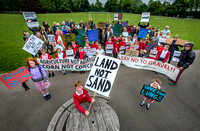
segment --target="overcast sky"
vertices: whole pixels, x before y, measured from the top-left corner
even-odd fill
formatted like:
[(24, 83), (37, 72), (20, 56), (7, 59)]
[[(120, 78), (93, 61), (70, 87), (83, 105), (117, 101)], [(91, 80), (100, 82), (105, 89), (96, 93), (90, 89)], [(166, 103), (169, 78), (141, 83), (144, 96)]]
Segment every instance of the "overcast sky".
[[(107, 1), (108, 0), (99, 0), (103, 5), (104, 6)], [(89, 0), (89, 2), (90, 4), (95, 3), (96, 3), (96, 0)], [(148, 4), (149, 0), (141, 0), (145, 3)], [(169, 1), (171, 3), (175, 0), (166, 0), (167, 1)], [(160, 0), (162, 4), (163, 1), (164, 3), (165, 0)]]

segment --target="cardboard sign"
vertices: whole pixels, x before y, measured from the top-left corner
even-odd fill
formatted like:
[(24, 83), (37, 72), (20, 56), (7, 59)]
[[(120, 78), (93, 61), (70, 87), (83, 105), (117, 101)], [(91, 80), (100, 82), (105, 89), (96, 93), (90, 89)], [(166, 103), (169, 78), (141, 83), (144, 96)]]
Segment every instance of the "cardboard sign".
[[(177, 40), (175, 44), (183, 46), (184, 44), (188, 42), (189, 41), (178, 39)], [(172, 38), (167, 38), (165, 42), (167, 44), (171, 45), (171, 44), (174, 39)]]
[(87, 35), (84, 28), (80, 29), (77, 30), (79, 35), (84, 36), (86, 36)]
[(85, 88), (89, 89), (90, 90), (100, 94), (104, 96), (108, 97), (112, 88), (115, 78), (119, 68), (121, 60), (110, 57), (102, 55), (97, 55), (97, 56), (94, 63), (87, 80), (85, 84)]
[(19, 84), (24, 82), (31, 78), (32, 78), (32, 76), (28, 70), (24, 65), (23, 67), (21, 67), (9, 73), (4, 75), (1, 77), (0, 76), (0, 81), (2, 81), (4, 85), (5, 85), (10, 89), (12, 89), (19, 85)]
[(39, 25), (35, 12), (23, 12), (23, 15), (27, 24), (27, 26), (32, 27), (38, 27)]
[(118, 20), (122, 20), (123, 14), (124, 13), (119, 12), (118, 15)]
[(141, 21), (139, 22), (149, 22), (150, 14), (150, 12), (143, 12), (141, 17)]
[(42, 46), (44, 42), (40, 39), (39, 40), (36, 36), (32, 35), (31, 35), (27, 42), (25, 44), (23, 48), (23, 50), (24, 50), (35, 56), (36, 54)]
[(141, 91), (140, 90), (140, 94), (141, 94), (158, 102), (161, 102), (164, 97), (166, 94), (166, 93), (158, 89), (152, 87), (148, 85), (144, 85)]
[(100, 29), (106, 28), (106, 23), (104, 22), (98, 22), (97, 24)]
[(98, 30), (88, 30), (88, 38), (89, 42), (96, 41), (98, 41)]
[(128, 25), (128, 21), (122, 21), (122, 27), (127, 27)]
[(41, 66), (42, 65), (45, 69), (46, 70), (64, 70), (81, 71), (86, 71), (91, 70), (93, 63), (95, 59), (95, 57), (88, 57), (88, 58), (81, 60), (73, 59), (69, 58), (65, 59), (37, 59)]
[(156, 58), (157, 54), (158, 51), (156, 50), (150, 50), (150, 53), (149, 57)]
[(139, 51), (135, 49), (126, 49), (126, 51), (125, 55), (127, 56), (131, 56), (138, 57), (139, 53)]
[(76, 40), (79, 45), (82, 45), (85, 41), (82, 35), (78, 34), (76, 37)]
[(114, 14), (114, 20), (118, 20), (118, 14)]
[(134, 49), (138, 49), (139, 47), (139, 45), (134, 45), (134, 47), (133, 45)]
[(67, 58), (74, 58), (73, 55), (74, 55), (73, 50), (66, 50), (66, 54)]
[(148, 33), (148, 29), (144, 28), (140, 28), (138, 36), (138, 38), (146, 38)]
[(75, 34), (66, 34), (61, 36), (63, 41), (69, 43), (73, 41), (76, 41), (76, 37)]
[(115, 23), (113, 32), (114, 36), (120, 36), (121, 35), (122, 25), (120, 24), (116, 24)]
[(178, 51), (174, 51), (173, 57), (173, 61), (179, 62), (180, 58), (181, 52)]
[(173, 80), (175, 81), (176, 78), (179, 72), (179, 70), (176, 66), (166, 63), (161, 62), (163, 61), (159, 61), (151, 59), (138, 57), (132, 57), (119, 54), (118, 55), (120, 59), (121, 59), (123, 64), (129, 67), (138, 69), (142, 69), (154, 71), (161, 73), (168, 76), (169, 77)]
[(47, 35), (50, 45), (55, 45), (56, 43), (55, 36), (53, 35)]

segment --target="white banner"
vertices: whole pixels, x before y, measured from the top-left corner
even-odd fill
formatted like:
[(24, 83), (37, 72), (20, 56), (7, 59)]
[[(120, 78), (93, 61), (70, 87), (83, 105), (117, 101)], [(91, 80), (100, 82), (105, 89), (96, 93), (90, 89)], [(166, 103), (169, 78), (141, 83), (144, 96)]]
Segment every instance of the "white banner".
[(31, 27), (38, 27), (39, 25), (35, 12), (23, 12), (23, 15), (28, 26)]
[(106, 56), (102, 55), (97, 55), (96, 59), (95, 59), (94, 63), (87, 80), (85, 84), (85, 88), (89, 89), (90, 90), (105, 96), (108, 97), (112, 88), (112, 86), (114, 82), (115, 78), (119, 68), (121, 60)]
[(160, 61), (156, 61), (152, 59), (136, 57), (132, 57), (119, 54), (120, 55), (118, 55), (120, 59), (121, 59), (123, 64), (129, 67), (138, 69), (142, 69), (155, 71), (166, 75), (172, 79), (175, 80), (179, 72), (179, 69), (177, 67), (167, 63), (164, 63)]
[(174, 51), (173, 60), (174, 61), (179, 62), (180, 58), (181, 52), (177, 51)]
[(150, 12), (143, 12), (141, 17), (141, 21), (139, 22), (149, 22)]
[(36, 37), (37, 36), (31, 35), (27, 42), (25, 44), (23, 48), (23, 49), (33, 55), (37, 55), (36, 54), (42, 46), (44, 42)]
[(56, 44), (55, 36), (53, 35), (47, 35), (48, 39), (50, 44), (52, 45)]
[(95, 57), (88, 57), (88, 58), (81, 60), (80, 61), (76, 59), (69, 59), (71, 58), (63, 59), (37, 59), (41, 66), (42, 65), (45, 69), (46, 70), (63, 70), (80, 71), (84, 71), (91, 70), (92, 67), (95, 59)]

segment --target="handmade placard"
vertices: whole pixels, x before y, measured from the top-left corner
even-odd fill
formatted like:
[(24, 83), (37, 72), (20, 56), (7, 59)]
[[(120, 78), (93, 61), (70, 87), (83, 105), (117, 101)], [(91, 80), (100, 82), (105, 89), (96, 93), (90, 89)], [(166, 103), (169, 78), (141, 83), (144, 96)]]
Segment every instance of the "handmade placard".
[(118, 14), (114, 14), (114, 20), (118, 20)]
[(100, 29), (106, 28), (106, 23), (104, 22), (98, 22), (97, 24)]
[(122, 27), (127, 27), (128, 25), (128, 21), (122, 21)]
[(51, 44), (49, 45), (55, 45), (56, 44), (55, 35), (47, 35), (49, 43)]
[(28, 79), (32, 78), (32, 76), (28, 70), (24, 65), (23, 67), (21, 67), (9, 73), (4, 75), (1, 77), (0, 76), (0, 81), (4, 82), (2, 83), (5, 84), (9, 89), (13, 89), (14, 88), (23, 82), (27, 81)]
[(98, 41), (98, 30), (88, 30), (88, 38), (89, 42), (96, 41)]
[(124, 13), (119, 12), (118, 15), (118, 20), (122, 20), (123, 14)]
[(38, 27), (39, 25), (36, 14), (34, 13), (36, 12), (23, 12), (23, 15), (27, 24), (27, 26), (32, 27)]
[(115, 78), (119, 68), (121, 60), (117, 59), (103, 55), (97, 55), (96, 59), (95, 59), (94, 63), (87, 80), (85, 84), (85, 88), (89, 89), (90, 90), (100, 94), (104, 96), (108, 97), (112, 88)]
[(84, 28), (76, 30), (78, 31), (78, 35), (79, 34), (82, 36), (86, 36), (86, 33)]
[(178, 51), (174, 51), (173, 57), (173, 61), (179, 62), (180, 58), (181, 52)]
[(139, 51), (135, 49), (126, 49), (126, 51), (125, 55), (127, 56), (131, 56), (138, 57), (139, 53)]
[(138, 36), (138, 38), (146, 38), (148, 33), (148, 29), (144, 28), (140, 28)]
[(25, 44), (23, 48), (23, 50), (24, 50), (35, 56), (36, 54), (42, 46), (44, 42), (40, 39), (39, 40), (36, 36), (32, 35), (31, 35), (27, 42)]
[(158, 102), (161, 102), (164, 97), (166, 94), (166, 93), (158, 89), (152, 87), (148, 85), (144, 85), (141, 91), (140, 90), (140, 94), (141, 94), (149, 98), (153, 99)]
[(114, 36), (120, 36), (121, 35), (122, 25), (120, 24), (115, 24), (114, 27), (113, 33), (114, 31), (113, 35), (114, 33)]
[(76, 37), (75, 34), (66, 34), (61, 36), (63, 41), (69, 43), (73, 41), (76, 41)]
[(141, 21), (139, 22), (149, 22), (150, 14), (150, 12), (143, 12), (141, 17)]

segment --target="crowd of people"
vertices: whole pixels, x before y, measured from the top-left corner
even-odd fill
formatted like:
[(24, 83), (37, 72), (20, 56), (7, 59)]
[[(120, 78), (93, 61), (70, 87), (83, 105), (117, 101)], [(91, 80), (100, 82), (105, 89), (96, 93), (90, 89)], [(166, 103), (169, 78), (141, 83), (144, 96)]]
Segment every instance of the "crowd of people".
[[(124, 54), (127, 49), (134, 49), (139, 51), (138, 57), (153, 59), (161, 61), (164, 63), (166, 62), (170, 63), (172, 60), (175, 51), (179, 50), (178, 45), (176, 43), (179, 35), (175, 35), (171, 44), (166, 44), (165, 41), (167, 38), (171, 38), (171, 33), (167, 25), (165, 29), (161, 30), (157, 27), (156, 29), (152, 27), (149, 23), (141, 23), (140, 21), (136, 27), (132, 24), (126, 26), (122, 28), (120, 36), (114, 36), (114, 28), (115, 24), (123, 24), (119, 21), (113, 21), (112, 23), (106, 22), (106, 28), (99, 28), (97, 22), (93, 22), (91, 18), (89, 22), (83, 22), (81, 19), (80, 23), (71, 21), (70, 22), (66, 19), (61, 25), (59, 23), (53, 22), (53, 26), (51, 28), (45, 20), (42, 28), (41, 26), (32, 28), (28, 27), (31, 32), (38, 38), (45, 42), (36, 56), (31, 56), (43, 59), (52, 59), (52, 53), (56, 52), (56, 56), (55, 59), (64, 59), (68, 58), (81, 60), (86, 58), (92, 56), (99, 54), (117, 58), (118, 54)], [(195, 58), (195, 54), (192, 50), (193, 46), (193, 43), (186, 43), (183, 50), (181, 52), (180, 59), (177, 65), (180, 71), (176, 80), (174, 81), (170, 79), (171, 83), (168, 83), (172, 86), (176, 84), (182, 72), (190, 66)], [(51, 99), (51, 97), (47, 89), (49, 85), (43, 70), (42, 71), (41, 75), (34, 80), (36, 87), (40, 90), (43, 95), (45, 100)], [(62, 35), (69, 34), (73, 34), (78, 35), (78, 29), (84, 29), (87, 35), (83, 36), (84, 42), (80, 44), (74, 41), (67, 43), (62, 39)], [(41, 72), (39, 67), (37, 62), (29, 57), (27, 64), (33, 76), (38, 74), (33, 72)], [(88, 30), (96, 30), (99, 29), (98, 40), (96, 41), (89, 41), (88, 36)], [(146, 38), (138, 38), (140, 28), (148, 28), (148, 33)], [(56, 44), (53, 45), (49, 43), (47, 35), (55, 35)], [(23, 38), (26, 43), (30, 36), (29, 32), (25, 31), (23, 32), (24, 36)], [(156, 50), (158, 54), (154, 57), (150, 56), (151, 50)], [(54, 71), (48, 71), (48, 77), (54, 77)], [(158, 80), (153, 81), (154, 85), (159, 85), (160, 81)], [(147, 99), (145, 97), (141, 105), (142, 106)], [(63, 76), (67, 74), (66, 71), (62, 71)], [(30, 64), (34, 63), (33, 68)], [(31, 68), (38, 69), (35, 71)], [(66, 53), (70, 51), (73, 53)], [(37, 84), (38, 81), (42, 83)], [(147, 46), (150, 44), (152, 46)], [(83, 72), (79, 72), (82, 74)], [(148, 109), (150, 105), (149, 103)]]

